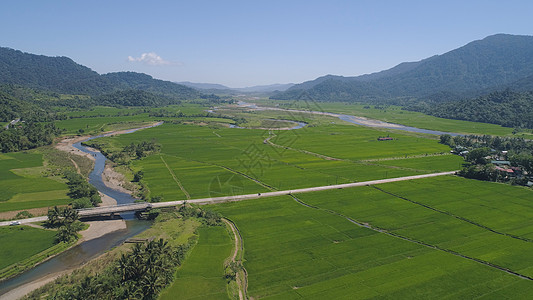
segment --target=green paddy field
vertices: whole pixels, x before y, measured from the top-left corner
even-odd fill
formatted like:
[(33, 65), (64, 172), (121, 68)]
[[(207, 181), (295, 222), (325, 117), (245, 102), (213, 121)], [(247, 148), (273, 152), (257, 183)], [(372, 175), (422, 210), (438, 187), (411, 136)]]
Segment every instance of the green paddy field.
[[(473, 299), (528, 299), (533, 291), (533, 194), (531, 189), (495, 183), (476, 181), (448, 175), (439, 177), (384, 184), (235, 202), (207, 206), (235, 223), (242, 237), (248, 284), (247, 294), (250, 298), (299, 299)], [(150, 112), (101, 107), (89, 112), (72, 112), (73, 119), (57, 122), (67, 133), (94, 132), (164, 120), (163, 125), (129, 134), (93, 140), (105, 151), (113, 153), (132, 143), (154, 141), (161, 145), (161, 151), (140, 159), (133, 160), (121, 168), (130, 170), (127, 179), (140, 170), (150, 196), (160, 196), (166, 201), (255, 193), (347, 183), (456, 170), (462, 169), (463, 158), (450, 154), (450, 148), (439, 143), (436, 136), (389, 131), (348, 124), (327, 116), (302, 117), (277, 111), (251, 112), (233, 107), (222, 111), (225, 115), (232, 113), (245, 120), (248, 127), (260, 126), (273, 119), (305, 121), (309, 125), (297, 131), (229, 128), (230, 119), (198, 117), (183, 119), (149, 117)], [(223, 276), (224, 262), (230, 255), (233, 245), (226, 228), (202, 228), (198, 230), (199, 240), (180, 269), (175, 273), (175, 282), (162, 294), (161, 299), (226, 298), (233, 294)], [(0, 211), (67, 202), (65, 184), (39, 175), (44, 167), (42, 157), (38, 152), (0, 155), (1, 188)], [(357, 114), (402, 124), (443, 131), (510, 135), (510, 129), (492, 125), (446, 120), (403, 111), (394, 107), (382, 109), (332, 103), (324, 106), (325, 111)], [(176, 112), (199, 114), (206, 108), (200, 105), (166, 108)], [(392, 141), (377, 141), (380, 136), (393, 137)]]

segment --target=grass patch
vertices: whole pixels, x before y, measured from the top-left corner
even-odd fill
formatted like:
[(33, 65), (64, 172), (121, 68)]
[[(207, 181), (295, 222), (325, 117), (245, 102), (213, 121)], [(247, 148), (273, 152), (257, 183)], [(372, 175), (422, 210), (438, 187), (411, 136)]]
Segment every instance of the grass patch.
[(199, 238), (197, 243), (186, 260), (176, 273), (174, 283), (164, 290), (161, 294), (159, 299), (175, 299), (179, 296), (180, 299), (206, 298), (213, 299), (227, 299), (226, 286), (226, 281), (223, 276), (224, 274), (224, 260), (231, 255), (233, 244), (225, 227), (203, 227), (198, 229)]
[[(448, 177), (424, 179), (406, 182), (378, 185), (379, 188), (416, 202), (410, 202), (383, 192), (372, 187), (365, 187), (297, 195), (306, 203), (343, 214), (354, 219), (412, 239), (454, 251), (470, 257), (474, 257), (529, 276), (533, 276), (533, 260), (528, 253), (533, 252), (533, 240), (526, 241), (504, 235), (508, 232), (519, 237), (528, 238), (532, 237), (529, 233), (533, 228), (529, 216), (533, 215), (532, 192), (524, 189), (486, 182), (480, 182), (447, 176)], [(529, 234), (521, 234), (525, 230)], [(416, 203), (427, 205), (423, 206)]]
[(22, 152), (5, 154), (2, 156), (5, 158), (0, 160), (0, 189), (2, 192), (0, 195), (0, 212), (15, 210), (19, 210), (65, 204), (69, 202), (65, 195), (66, 185), (58, 181), (42, 177), (43, 165), (43, 155), (33, 150), (31, 153)]
[(72, 245), (63, 243), (54, 244), (55, 231), (35, 228), (27, 226), (11, 226), (7, 227), (0, 227), (0, 240), (6, 241), (0, 245), (0, 281), (16, 275), (32, 267), (36, 264), (46, 259), (51, 256), (63, 251)]
[(0, 227), (0, 239), (7, 242), (0, 244), (0, 269), (30, 257), (54, 245), (54, 239), (55, 231), (38, 229), (27, 226), (11, 226), (7, 227)]

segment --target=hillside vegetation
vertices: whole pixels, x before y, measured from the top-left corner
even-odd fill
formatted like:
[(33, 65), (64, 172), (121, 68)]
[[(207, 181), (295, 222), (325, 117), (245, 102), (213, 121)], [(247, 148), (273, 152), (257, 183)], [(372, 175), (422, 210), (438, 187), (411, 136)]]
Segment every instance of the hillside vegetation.
[(372, 100), (391, 101), (390, 97), (396, 101), (412, 98), (428, 98), (438, 100), (445, 100), (476, 96), (485, 92), (509, 86), (516, 88), (523, 84), (530, 84), (522, 79), (533, 75), (533, 37), (498, 34), (486, 38), (482, 40), (474, 41), (464, 46), (441, 55), (436, 55), (418, 62), (402, 63), (391, 69), (376, 73), (356, 77), (326, 76), (311, 81), (296, 85), (285, 92), (274, 95), (273, 99), (288, 99), (309, 98), (322, 101), (353, 101)]
[(502, 92), (495, 92), (473, 99), (441, 103), (421, 103), (408, 107), (408, 109), (443, 118), (463, 120), (496, 124), (507, 127), (524, 128), (533, 128), (533, 92), (527, 92), (519, 93), (506, 90)]
[(101, 75), (87, 67), (79, 64), (67, 57), (52, 57), (27, 53), (13, 49), (0, 47), (0, 84), (14, 84), (26, 87), (65, 94), (84, 95), (96, 95), (110, 93), (117, 91), (135, 89), (185, 99), (201, 98), (202, 94), (196, 90), (186, 86), (167, 81), (157, 80), (146, 74), (130, 72), (120, 72)]

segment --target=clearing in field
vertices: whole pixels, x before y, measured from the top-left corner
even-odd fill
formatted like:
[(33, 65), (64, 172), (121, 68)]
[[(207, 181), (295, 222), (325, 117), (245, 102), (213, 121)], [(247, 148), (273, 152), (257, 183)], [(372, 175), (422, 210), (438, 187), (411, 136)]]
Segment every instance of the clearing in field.
[(216, 227), (202, 227), (198, 229), (199, 239), (184, 263), (177, 271), (175, 275), (175, 281), (161, 293), (160, 299), (227, 299), (228, 297), (226, 290), (226, 281), (223, 276), (224, 274), (224, 262), (231, 254), (233, 247), (232, 241), (225, 227), (218, 226)]
[(28, 258), (54, 245), (54, 237), (56, 232), (51, 230), (46, 230), (34, 228), (27, 226), (11, 226), (7, 227), (0, 227), (0, 240), (3, 241), (0, 245), (0, 270), (1, 270), (10, 265)]
[(65, 184), (51, 179), (42, 177), (41, 173), (43, 164), (42, 154), (19, 152), (17, 153), (11, 153), (2, 155), (3, 159), (0, 160), (0, 189), (2, 192), (0, 196), (0, 212), (68, 204), (70, 200), (66, 194), (67, 188)]

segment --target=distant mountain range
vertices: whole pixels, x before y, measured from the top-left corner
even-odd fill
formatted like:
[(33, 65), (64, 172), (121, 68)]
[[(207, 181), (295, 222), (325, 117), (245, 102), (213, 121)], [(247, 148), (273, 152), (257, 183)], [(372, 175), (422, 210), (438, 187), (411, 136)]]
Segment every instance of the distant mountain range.
[(362, 101), (400, 99), (410, 99), (415, 98), (423, 100), (443, 101), (477, 96), (501, 89), (510, 88), (520, 91), (533, 89), (533, 36), (498, 34), (474, 41), (464, 46), (441, 55), (436, 55), (420, 61), (402, 63), (388, 70), (366, 75), (351, 77), (328, 75), (293, 86), (284, 92), (277, 93), (270, 98), (277, 99), (291, 99), (306, 98), (324, 101)]
[(281, 84), (261, 85), (249, 87), (241, 88), (232, 88), (219, 84), (204, 83), (182, 82), (177, 82), (180, 84), (197, 89), (201, 91), (207, 92), (232, 93), (269, 93), (277, 91), (282, 92), (290, 88), (295, 85), (293, 83), (285, 84)]
[[(45, 91), (69, 94), (88, 95), (92, 96), (110, 94), (128, 90), (136, 90), (166, 97), (161, 103), (175, 100), (201, 98), (213, 93), (217, 94), (234, 95), (244, 94), (269, 95), (274, 99), (313, 99), (321, 101), (355, 101), (372, 102), (418, 100), (438, 102), (471, 98), (508, 88), (517, 91), (533, 91), (533, 36), (498, 34), (471, 43), (441, 55), (437, 55), (415, 62), (404, 62), (390, 69), (375, 73), (351, 77), (328, 75), (309, 81), (298, 84), (279, 84), (256, 86), (244, 88), (231, 88), (218, 84), (183, 82), (178, 83), (155, 79), (146, 74), (131, 72), (116, 72), (102, 75), (65, 57), (51, 57), (26, 53), (8, 48), (0, 48), (0, 84), (13, 84)], [(142, 98), (151, 99), (151, 95), (139, 94)], [(127, 94), (121, 93), (116, 96), (122, 98)]]

